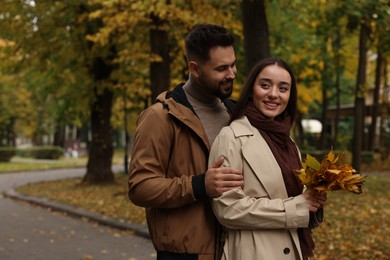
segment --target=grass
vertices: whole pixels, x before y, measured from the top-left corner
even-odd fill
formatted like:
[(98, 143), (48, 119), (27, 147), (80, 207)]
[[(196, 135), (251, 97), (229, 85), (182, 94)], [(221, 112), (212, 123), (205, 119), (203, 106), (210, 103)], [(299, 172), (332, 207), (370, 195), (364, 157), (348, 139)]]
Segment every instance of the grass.
[[(390, 246), (387, 238), (390, 233), (390, 181), (389, 176), (369, 176), (363, 187), (363, 194), (358, 195), (342, 191), (337, 191), (329, 194), (328, 201), (325, 211), (325, 220), (323, 224), (312, 232), (316, 242), (315, 257), (311, 259), (321, 260), (336, 259), (389, 259), (390, 253)], [(133, 205), (127, 197), (127, 175), (117, 174), (115, 183), (110, 185), (88, 186), (80, 185), (80, 179), (61, 180), (28, 185), (17, 189), (20, 193), (38, 197), (44, 197), (100, 213), (107, 216), (120, 218), (133, 223), (145, 223), (144, 209)]]
[(70, 159), (50, 160), (33, 160), (15, 157), (9, 162), (0, 162), (0, 173), (11, 172), (15, 172), (41, 170), (56, 169), (60, 168), (83, 167), (85, 167), (87, 162), (87, 158)]
[[(88, 159), (87, 157), (75, 158), (67, 158), (63, 157), (58, 160), (38, 160), (18, 157), (14, 157), (10, 162), (0, 162), (0, 174), (3, 173), (15, 172), (28, 171), (45, 170), (52, 169), (69, 168), (82, 167), (86, 167)], [(114, 155), (113, 159), (113, 163), (117, 164), (119, 163), (123, 163), (123, 154), (119, 152)]]

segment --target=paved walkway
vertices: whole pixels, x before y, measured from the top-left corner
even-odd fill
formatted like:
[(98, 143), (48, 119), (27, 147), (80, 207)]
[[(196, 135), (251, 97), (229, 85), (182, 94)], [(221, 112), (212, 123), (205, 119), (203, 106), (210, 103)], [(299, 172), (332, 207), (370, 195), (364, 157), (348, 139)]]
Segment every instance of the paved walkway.
[[(155, 252), (147, 234), (147, 228), (143, 225), (132, 225), (118, 222), (112, 219), (103, 218), (97, 214), (92, 214), (82, 210), (43, 200), (36, 200), (21, 196), (12, 190), (16, 187), (27, 183), (67, 178), (82, 177), (85, 173), (85, 169), (67, 169), (40, 171), (23, 173), (0, 174), (0, 192), (6, 196), (0, 196), (0, 259), (25, 260), (57, 259), (66, 260), (109, 260), (113, 259), (134, 260), (146, 260), (155, 259)], [(88, 221), (84, 218), (75, 218), (68, 215), (79, 216), (85, 216), (96, 221)], [(114, 171), (121, 170), (121, 166), (113, 166)], [(41, 204), (48, 207), (38, 207), (33, 204)], [(34, 203), (25, 203), (24, 200)], [(50, 209), (53, 208), (61, 211)]]

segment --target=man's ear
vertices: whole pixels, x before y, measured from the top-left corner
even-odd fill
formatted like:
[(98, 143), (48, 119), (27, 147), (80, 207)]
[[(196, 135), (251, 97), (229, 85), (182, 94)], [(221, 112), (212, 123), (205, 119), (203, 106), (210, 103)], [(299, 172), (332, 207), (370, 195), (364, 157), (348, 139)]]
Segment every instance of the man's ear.
[(196, 76), (194, 77), (199, 77), (199, 67), (197, 63), (198, 62), (192, 61), (190, 61), (189, 64), (189, 68), (191, 75)]

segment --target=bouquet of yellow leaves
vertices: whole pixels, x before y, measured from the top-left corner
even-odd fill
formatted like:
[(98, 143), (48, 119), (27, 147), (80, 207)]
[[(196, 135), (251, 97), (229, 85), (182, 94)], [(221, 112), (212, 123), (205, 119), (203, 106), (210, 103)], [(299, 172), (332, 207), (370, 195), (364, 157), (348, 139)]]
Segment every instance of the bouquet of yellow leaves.
[(357, 173), (355, 169), (350, 165), (341, 163), (338, 155), (337, 157), (334, 153), (332, 149), (320, 163), (313, 157), (307, 154), (306, 160), (302, 164), (303, 168), (295, 171), (299, 173), (298, 176), (304, 185), (309, 189), (315, 189), (321, 191), (347, 190), (356, 194), (362, 193), (361, 187), (366, 176), (363, 176)]

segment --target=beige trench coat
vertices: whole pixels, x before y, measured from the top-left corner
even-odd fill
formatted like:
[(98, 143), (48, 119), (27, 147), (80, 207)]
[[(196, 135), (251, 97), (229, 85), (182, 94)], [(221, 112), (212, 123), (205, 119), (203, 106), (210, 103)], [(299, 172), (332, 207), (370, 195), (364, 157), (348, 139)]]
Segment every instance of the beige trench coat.
[(213, 199), (213, 209), (218, 219), (226, 228), (227, 235), (222, 259), (231, 260), (259, 260), (302, 259), (297, 229), (301, 227), (308, 227), (309, 221), (309, 211), (303, 195), (288, 198), (281, 171), (269, 147), (257, 129), (251, 126), (249, 120), (245, 117), (234, 122), (229, 126), (222, 129), (212, 146), (209, 159), (209, 163), (216, 161), (218, 157), (225, 156), (224, 166), (231, 166), (242, 170), (244, 177), (244, 188), (226, 192), (220, 197)]

